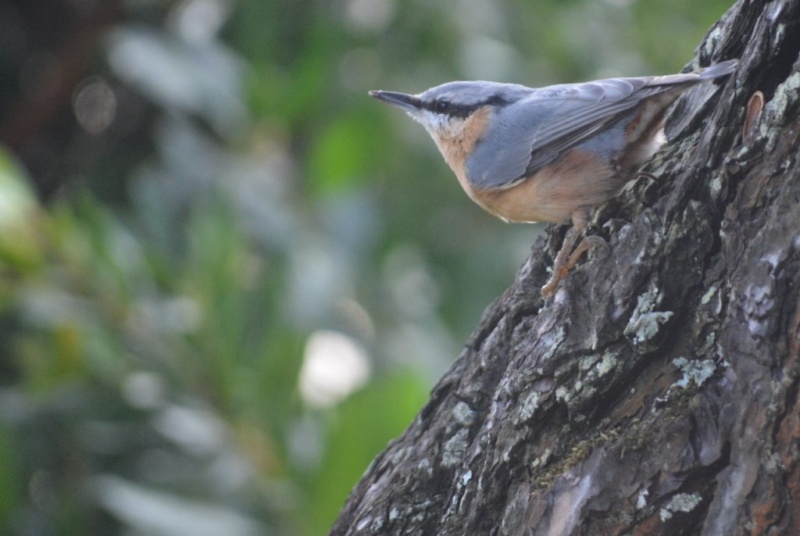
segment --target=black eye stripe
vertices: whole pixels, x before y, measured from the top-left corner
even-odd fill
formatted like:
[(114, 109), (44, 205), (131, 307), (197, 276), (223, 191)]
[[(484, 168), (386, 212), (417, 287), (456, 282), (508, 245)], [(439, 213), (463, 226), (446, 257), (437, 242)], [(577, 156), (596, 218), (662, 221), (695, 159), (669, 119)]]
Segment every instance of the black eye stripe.
[(433, 112), (458, 117), (466, 117), (475, 110), (480, 107), (480, 105), (466, 106), (462, 106), (456, 105), (447, 100), (441, 99), (423, 104), (423, 107)]
[(488, 105), (502, 107), (508, 104), (506, 100), (498, 96), (492, 96), (484, 102), (468, 105), (457, 105), (446, 99), (439, 99), (422, 103), (422, 107), (435, 113), (445, 114), (449, 116), (456, 117), (466, 118), (473, 112), (482, 107)]

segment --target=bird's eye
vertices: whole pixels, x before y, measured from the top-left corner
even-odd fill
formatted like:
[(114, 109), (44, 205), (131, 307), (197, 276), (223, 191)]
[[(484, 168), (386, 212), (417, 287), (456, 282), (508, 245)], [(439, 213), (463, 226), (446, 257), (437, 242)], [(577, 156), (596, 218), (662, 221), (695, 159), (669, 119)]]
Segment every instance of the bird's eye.
[(448, 111), (450, 107), (450, 103), (449, 102), (444, 100), (440, 100), (435, 103), (435, 107), (436, 111), (440, 113), (444, 113)]

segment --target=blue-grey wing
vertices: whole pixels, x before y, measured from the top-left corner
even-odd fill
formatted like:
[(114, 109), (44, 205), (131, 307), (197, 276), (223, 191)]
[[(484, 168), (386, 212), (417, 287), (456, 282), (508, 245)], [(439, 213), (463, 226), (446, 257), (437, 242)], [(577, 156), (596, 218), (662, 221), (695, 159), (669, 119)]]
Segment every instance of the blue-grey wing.
[[(687, 86), (701, 79), (696, 72), (669, 76), (609, 79), (586, 83), (554, 86), (533, 90), (529, 96), (505, 107), (498, 109), (489, 129), (467, 162), (467, 173), (477, 188), (500, 188), (507, 187), (543, 168), (564, 153), (592, 137), (607, 131), (645, 99), (683, 85)], [(623, 143), (621, 133), (608, 141), (608, 151), (614, 151), (613, 143)]]

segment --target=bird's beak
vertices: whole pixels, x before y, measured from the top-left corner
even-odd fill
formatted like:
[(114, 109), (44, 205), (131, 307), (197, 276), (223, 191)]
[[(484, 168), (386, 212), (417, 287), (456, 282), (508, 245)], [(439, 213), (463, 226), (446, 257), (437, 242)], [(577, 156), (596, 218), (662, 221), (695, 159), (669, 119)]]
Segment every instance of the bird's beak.
[(378, 90), (369, 91), (369, 95), (381, 101), (402, 109), (410, 113), (418, 112), (420, 108), (420, 102), (417, 96), (397, 92)]

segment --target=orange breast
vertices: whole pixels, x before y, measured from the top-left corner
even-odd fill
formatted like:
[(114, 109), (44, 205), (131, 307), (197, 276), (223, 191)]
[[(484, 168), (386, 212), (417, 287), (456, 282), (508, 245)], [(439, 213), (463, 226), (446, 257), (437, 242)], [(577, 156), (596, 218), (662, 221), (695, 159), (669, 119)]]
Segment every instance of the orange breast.
[(469, 116), (455, 133), (434, 136), (434, 140), (445, 160), (454, 173), (465, 192), (477, 203), (483, 206), (480, 200), (476, 197), (476, 193), (466, 176), (465, 164), (467, 157), (471, 154), (480, 138), (485, 131), (491, 112), (491, 108), (484, 108)]
[(615, 169), (609, 164), (587, 152), (574, 149), (556, 162), (508, 188), (480, 190), (473, 187), (466, 175), (465, 163), (485, 129), (492, 110), (486, 108), (475, 113), (465, 120), (463, 126), (457, 134), (440, 136), (434, 140), (446, 161), (456, 175), (460, 184), (469, 197), (487, 211), (504, 220), (515, 222), (543, 222), (568, 223), (574, 211), (579, 207), (599, 205), (617, 193), (621, 184)]
[[(601, 204), (616, 194), (622, 184), (615, 170), (609, 164), (585, 151), (573, 150), (559, 160), (513, 186), (506, 189), (477, 190), (468, 185), (465, 189), (476, 202), (491, 213), (507, 221), (518, 222), (541, 222), (568, 223), (574, 211), (580, 207)], [(459, 178), (463, 186), (465, 181)]]

